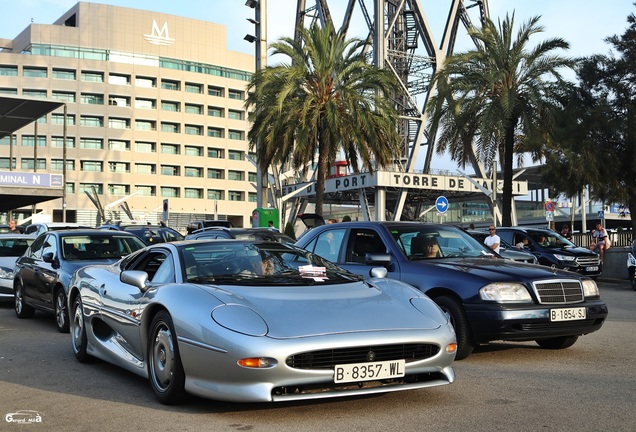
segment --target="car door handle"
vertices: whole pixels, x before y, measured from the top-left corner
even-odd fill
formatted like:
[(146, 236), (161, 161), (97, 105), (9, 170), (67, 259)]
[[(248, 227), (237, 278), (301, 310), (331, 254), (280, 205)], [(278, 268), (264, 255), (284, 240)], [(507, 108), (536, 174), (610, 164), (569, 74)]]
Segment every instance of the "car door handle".
[(102, 297), (106, 295), (107, 291), (105, 287), (105, 284), (102, 284), (99, 288), (99, 293)]

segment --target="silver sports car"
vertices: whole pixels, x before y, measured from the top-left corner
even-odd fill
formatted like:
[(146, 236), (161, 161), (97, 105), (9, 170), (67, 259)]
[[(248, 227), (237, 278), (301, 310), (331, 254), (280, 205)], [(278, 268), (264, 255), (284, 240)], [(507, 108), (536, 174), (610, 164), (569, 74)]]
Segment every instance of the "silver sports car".
[(272, 242), (229, 240), (200, 240), (155, 244), (132, 254), (112, 265), (95, 265), (84, 267), (74, 274), (68, 295), (73, 351), (78, 360), (84, 362), (96, 357), (148, 378), (155, 394), (162, 403), (179, 403), (186, 392), (211, 399), (234, 401), (281, 401), (359, 395), (444, 385), (454, 382), (455, 334), (447, 316), (427, 297), (409, 285), (384, 278), (386, 271), (378, 268), (378, 277), (365, 280), (313, 254), (289, 245)]

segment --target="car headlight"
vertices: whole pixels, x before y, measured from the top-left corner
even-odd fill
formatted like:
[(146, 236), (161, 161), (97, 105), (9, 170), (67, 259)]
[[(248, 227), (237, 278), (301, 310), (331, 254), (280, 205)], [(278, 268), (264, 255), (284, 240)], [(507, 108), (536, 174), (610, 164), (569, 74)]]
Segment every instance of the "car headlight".
[(4, 267), (0, 267), (0, 279), (12, 279), (13, 277), (13, 269), (6, 268)]
[(586, 297), (596, 297), (600, 295), (600, 291), (599, 293), (598, 287), (595, 281), (591, 279), (585, 279), (581, 281), (583, 282), (582, 283), (584, 295)]
[(562, 261), (573, 261), (577, 258), (574, 256), (557, 254), (553, 254), (553, 255), (557, 260)]
[(531, 302), (532, 300), (530, 294), (524, 285), (517, 283), (493, 283), (487, 285), (480, 289), (480, 298), (487, 301), (492, 301), (500, 303), (514, 303)]

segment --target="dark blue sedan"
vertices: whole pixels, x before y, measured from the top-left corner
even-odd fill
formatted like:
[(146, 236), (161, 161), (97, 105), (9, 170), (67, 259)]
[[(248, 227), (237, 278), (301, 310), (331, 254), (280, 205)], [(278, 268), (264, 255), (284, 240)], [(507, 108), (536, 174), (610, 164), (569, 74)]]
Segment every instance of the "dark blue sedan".
[(386, 267), (389, 277), (408, 283), (423, 291), (451, 316), (458, 339), (457, 359), (466, 358), (476, 345), (496, 340), (517, 341), (535, 340), (542, 348), (560, 349), (572, 346), (580, 336), (600, 329), (608, 313), (605, 303), (601, 300), (596, 283), (590, 278), (571, 272), (504, 260), (467, 233), (456, 227), (412, 222), (349, 222), (319, 226), (309, 231), (296, 244), (336, 263), (354, 273), (367, 276), (373, 268)]

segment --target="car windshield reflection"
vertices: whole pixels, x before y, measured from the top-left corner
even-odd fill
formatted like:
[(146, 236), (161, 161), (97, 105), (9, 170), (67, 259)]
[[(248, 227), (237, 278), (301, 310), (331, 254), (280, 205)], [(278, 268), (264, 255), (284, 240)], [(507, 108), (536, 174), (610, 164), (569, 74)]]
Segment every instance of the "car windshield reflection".
[(318, 283), (347, 283), (361, 279), (361, 278), (314, 254), (295, 247), (273, 242), (235, 242), (196, 242), (181, 248), (184, 278), (187, 282), (211, 284), (248, 285), (312, 285)]
[(436, 226), (428, 226), (426, 225), (416, 226), (410, 224), (391, 228), (391, 233), (398, 246), (409, 260), (441, 259), (450, 257), (471, 258), (489, 256), (493, 256), (493, 253), (477, 240), (463, 231)]
[(105, 259), (118, 259), (126, 256), (133, 252), (146, 246), (140, 240), (135, 237), (129, 236), (102, 236), (78, 235), (61, 237), (62, 251), (63, 258), (68, 261), (89, 261)]

